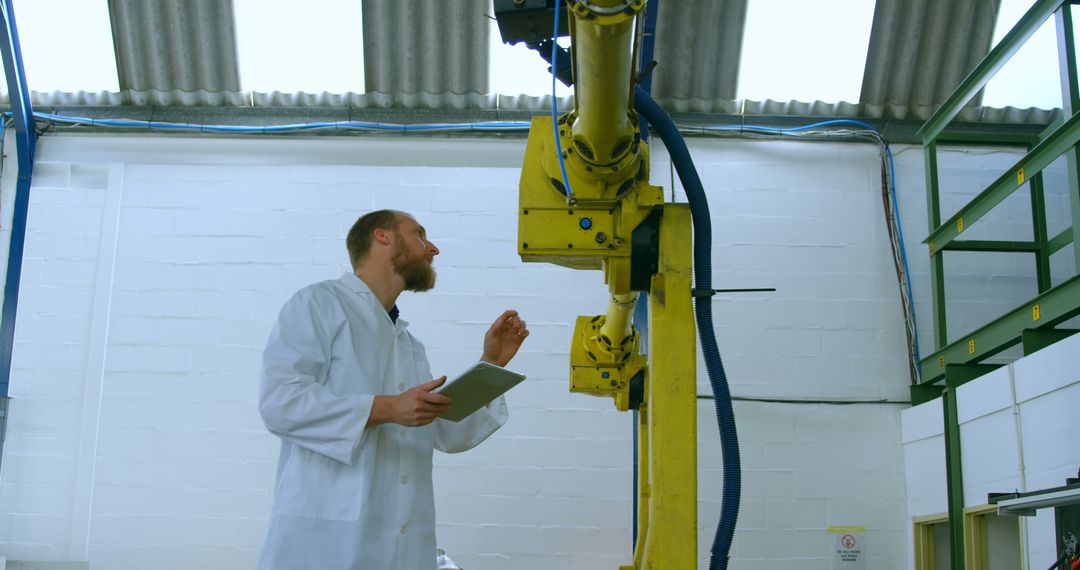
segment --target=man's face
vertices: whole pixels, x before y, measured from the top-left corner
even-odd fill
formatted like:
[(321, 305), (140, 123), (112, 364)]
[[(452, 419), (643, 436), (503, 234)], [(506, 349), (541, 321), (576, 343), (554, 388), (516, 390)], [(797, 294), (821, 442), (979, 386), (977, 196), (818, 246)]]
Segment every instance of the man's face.
[(395, 272), (405, 280), (405, 290), (421, 292), (429, 290), (435, 286), (436, 274), (432, 266), (433, 259), (439, 252), (438, 248), (431, 242), (427, 240), (425, 229), (413, 218), (403, 215), (395, 232), (394, 250), (391, 258)]

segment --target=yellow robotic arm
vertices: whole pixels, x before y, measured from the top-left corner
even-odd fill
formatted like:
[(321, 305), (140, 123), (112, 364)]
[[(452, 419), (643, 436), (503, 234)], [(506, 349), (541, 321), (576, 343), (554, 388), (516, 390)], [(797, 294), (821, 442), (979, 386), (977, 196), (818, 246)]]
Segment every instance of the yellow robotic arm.
[[(611, 295), (606, 314), (577, 317), (570, 353), (570, 391), (614, 398), (617, 410), (639, 410), (638, 537), (629, 569), (690, 570), (696, 568), (697, 538), (695, 327), (692, 300), (691, 216), (687, 205), (663, 203), (663, 188), (649, 184), (649, 150), (639, 133), (633, 98), (645, 0), (566, 0), (567, 21), (573, 47), (574, 109), (554, 120), (549, 116), (533, 117), (520, 181), (518, 251), (524, 262), (551, 262), (575, 269), (601, 269)], [(496, 0), (495, 8), (505, 42), (534, 42), (551, 36), (535, 31), (542, 28), (528, 18), (545, 10), (545, 0)], [(631, 323), (637, 292), (649, 291), (649, 344), (646, 357), (641, 355), (639, 334)]]

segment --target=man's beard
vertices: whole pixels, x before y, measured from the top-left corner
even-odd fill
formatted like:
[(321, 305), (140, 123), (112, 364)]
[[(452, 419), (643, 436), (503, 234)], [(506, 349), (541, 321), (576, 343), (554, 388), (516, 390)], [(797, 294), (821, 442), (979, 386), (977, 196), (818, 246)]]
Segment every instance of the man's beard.
[(419, 292), (427, 291), (434, 287), (436, 279), (436, 273), (423, 255), (409, 260), (405, 248), (399, 243), (392, 258), (393, 267), (396, 273), (404, 279), (405, 285), (405, 290)]

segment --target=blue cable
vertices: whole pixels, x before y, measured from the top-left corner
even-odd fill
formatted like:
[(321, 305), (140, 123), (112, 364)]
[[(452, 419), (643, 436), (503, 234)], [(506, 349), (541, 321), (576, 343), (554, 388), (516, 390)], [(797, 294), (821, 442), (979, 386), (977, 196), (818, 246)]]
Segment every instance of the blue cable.
[[(911, 307), (909, 313), (912, 325), (916, 376), (920, 375), (917, 363), (921, 360), (919, 348), (918, 328), (914, 308), (914, 299), (910, 283), (910, 273), (905, 242), (903, 236), (895, 184), (895, 169), (893, 156), (889, 144), (881, 139), (889, 165), (889, 197), (892, 204), (892, 210), (895, 218), (901, 257), (901, 262), (905, 276), (904, 284)], [(782, 134), (800, 132), (826, 126), (842, 124), (856, 125), (881, 135), (880, 131), (873, 126), (862, 121), (851, 119), (833, 119), (796, 127), (786, 128), (769, 127), (758, 125), (715, 125), (703, 127), (707, 130), (738, 131), (753, 131)]]
[(775, 133), (787, 133), (804, 131), (820, 127), (841, 124), (853, 124), (873, 131), (880, 134), (878, 130), (872, 126), (864, 122), (850, 119), (834, 119), (796, 127), (786, 128), (770, 127), (758, 125), (714, 125), (703, 127), (708, 130), (725, 130), (738, 131), (751, 130)]
[(104, 126), (149, 128), (169, 130), (194, 130), (202, 132), (281, 132), (332, 129), (413, 132), (476, 130), (527, 130), (531, 125), (527, 122), (501, 121), (470, 123), (400, 124), (376, 123), (355, 121), (321, 122), (281, 125), (254, 126), (234, 125), (204, 125), (155, 121), (144, 121), (124, 119), (99, 119), (58, 115), (47, 113), (36, 112), (35, 117), (57, 122), (84, 124), (95, 126)]
[(552, 40), (551, 57), (552, 81), (552, 99), (551, 112), (553, 133), (556, 145), (557, 157), (559, 163), (567, 198), (574, 197), (568, 180), (565, 163), (562, 154), (562, 150), (557, 117), (556, 99), (557, 61), (558, 46), (557, 41), (559, 34), (559, 7), (562, 0), (556, 0), (554, 11), (554, 24)]
[(889, 170), (891, 174), (889, 178), (890, 191), (900, 247), (902, 262), (905, 273), (905, 284), (909, 300), (912, 306), (910, 308), (912, 322), (916, 376), (921, 376), (918, 364), (921, 360), (919, 345), (919, 340), (914, 307), (914, 299), (910, 283), (910, 275), (898, 205), (897, 195), (895, 184), (895, 171), (893, 157), (890, 146), (885, 142), (885, 148), (889, 164)]

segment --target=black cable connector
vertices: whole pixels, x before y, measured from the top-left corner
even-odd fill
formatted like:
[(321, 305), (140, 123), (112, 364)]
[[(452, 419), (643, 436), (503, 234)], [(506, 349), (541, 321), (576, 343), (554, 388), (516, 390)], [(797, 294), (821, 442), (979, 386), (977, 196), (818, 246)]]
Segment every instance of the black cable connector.
[(756, 292), (775, 292), (776, 288), (754, 288), (732, 289), (701, 289), (695, 288), (691, 290), (692, 297), (697, 298), (706, 298), (714, 296), (718, 294), (725, 293)]
[(658, 61), (652, 60), (642, 66), (642, 70), (639, 74), (637, 82), (640, 85), (647, 81), (653, 71), (658, 65)]

